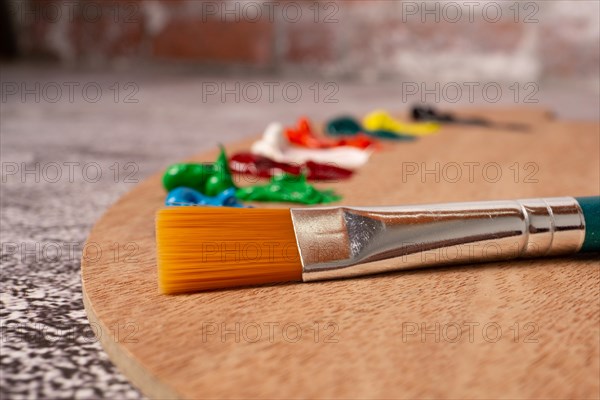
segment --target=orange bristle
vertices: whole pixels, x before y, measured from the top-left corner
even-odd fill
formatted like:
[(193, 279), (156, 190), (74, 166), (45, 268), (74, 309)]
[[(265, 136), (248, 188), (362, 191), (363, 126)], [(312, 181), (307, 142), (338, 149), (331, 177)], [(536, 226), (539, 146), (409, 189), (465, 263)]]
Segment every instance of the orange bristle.
[(163, 293), (170, 294), (289, 281), (300, 281), (302, 276), (302, 268), (289, 209), (252, 209), (217, 207), (170, 207), (157, 212), (156, 227), (159, 288)]

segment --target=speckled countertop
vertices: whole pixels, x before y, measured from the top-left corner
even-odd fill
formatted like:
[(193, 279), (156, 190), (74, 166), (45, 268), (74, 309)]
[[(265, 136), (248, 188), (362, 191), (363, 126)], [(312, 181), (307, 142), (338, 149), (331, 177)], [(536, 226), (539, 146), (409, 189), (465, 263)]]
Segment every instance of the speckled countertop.
[[(134, 399), (144, 397), (112, 364), (91, 331), (82, 304), (79, 260), (86, 237), (93, 224), (110, 205), (139, 181), (178, 159), (259, 132), (273, 119), (290, 124), (302, 113), (320, 121), (343, 112), (361, 114), (378, 107), (399, 111), (407, 106), (400, 95), (401, 84), (356, 84), (320, 81), (318, 94), (315, 90), (315, 82), (308, 79), (261, 77), (236, 80), (202, 76), (189, 70), (135, 73), (85, 73), (19, 65), (4, 65), (1, 71), (3, 90), (0, 117), (2, 171), (1, 210), (2, 273), (1, 278), (1, 357), (0, 394), (2, 399), (35, 398), (86, 398)], [(557, 112), (560, 117), (597, 120), (600, 107), (597, 87), (583, 85), (583, 89), (554, 84), (542, 88), (538, 94), (539, 104)], [(224, 95), (210, 94), (224, 83), (229, 88), (261, 88), (262, 96), (256, 100), (256, 92)], [(287, 98), (280, 90), (288, 82), (302, 90), (299, 98)], [(279, 82), (271, 96), (267, 82)], [(508, 93), (499, 103), (514, 104)]]

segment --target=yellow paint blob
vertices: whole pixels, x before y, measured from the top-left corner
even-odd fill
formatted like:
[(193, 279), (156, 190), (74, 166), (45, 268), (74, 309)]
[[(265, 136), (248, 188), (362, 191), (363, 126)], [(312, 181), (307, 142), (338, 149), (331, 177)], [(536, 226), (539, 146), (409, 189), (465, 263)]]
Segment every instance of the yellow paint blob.
[(415, 136), (426, 136), (436, 133), (440, 128), (440, 124), (434, 122), (414, 123), (404, 123), (397, 120), (385, 111), (377, 110), (367, 115), (363, 120), (363, 127), (370, 131), (376, 131), (378, 130), (389, 131), (400, 134)]

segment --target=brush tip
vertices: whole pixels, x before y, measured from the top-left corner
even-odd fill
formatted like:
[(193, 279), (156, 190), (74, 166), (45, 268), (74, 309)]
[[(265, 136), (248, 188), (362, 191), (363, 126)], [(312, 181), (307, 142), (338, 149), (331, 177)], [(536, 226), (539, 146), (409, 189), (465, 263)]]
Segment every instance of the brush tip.
[(158, 211), (156, 219), (156, 227), (158, 278), (160, 291), (167, 294), (181, 293), (289, 281), (300, 281), (302, 277), (302, 268), (291, 217), (290, 209), (242, 209), (219, 207), (170, 207)]

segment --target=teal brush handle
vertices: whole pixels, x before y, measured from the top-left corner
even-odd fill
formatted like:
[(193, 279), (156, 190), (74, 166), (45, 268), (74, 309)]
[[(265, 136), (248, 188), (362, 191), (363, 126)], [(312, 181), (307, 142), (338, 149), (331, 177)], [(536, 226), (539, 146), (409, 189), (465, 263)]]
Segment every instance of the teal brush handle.
[(582, 210), (585, 223), (585, 235), (584, 242), (580, 251), (583, 252), (600, 252), (600, 196), (593, 196), (591, 197), (577, 197), (576, 199)]

